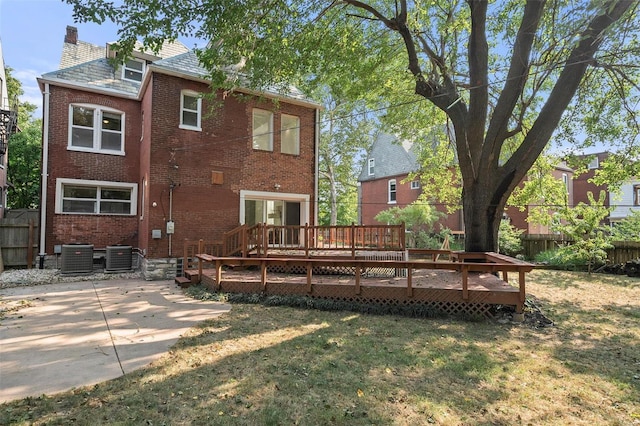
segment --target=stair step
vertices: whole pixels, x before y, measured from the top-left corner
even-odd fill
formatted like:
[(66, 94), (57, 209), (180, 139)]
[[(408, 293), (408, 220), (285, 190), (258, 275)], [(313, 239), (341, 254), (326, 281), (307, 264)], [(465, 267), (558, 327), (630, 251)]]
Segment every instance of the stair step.
[(199, 273), (195, 271), (191, 271), (188, 270), (184, 271), (184, 276), (189, 279), (192, 283), (195, 283), (199, 281)]
[(176, 277), (175, 279), (175, 283), (179, 285), (179, 286), (183, 288), (187, 288), (191, 286), (193, 284), (190, 278), (186, 277)]

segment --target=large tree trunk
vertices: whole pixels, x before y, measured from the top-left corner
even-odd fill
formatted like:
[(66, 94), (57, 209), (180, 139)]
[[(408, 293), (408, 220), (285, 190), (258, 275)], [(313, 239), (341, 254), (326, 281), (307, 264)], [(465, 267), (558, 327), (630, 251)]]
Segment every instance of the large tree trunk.
[(463, 210), (465, 229), (465, 251), (473, 252), (498, 251), (498, 232), (504, 206), (496, 205), (492, 200), (494, 198), (495, 192), (490, 189), (487, 184), (476, 183), (469, 188), (463, 189)]

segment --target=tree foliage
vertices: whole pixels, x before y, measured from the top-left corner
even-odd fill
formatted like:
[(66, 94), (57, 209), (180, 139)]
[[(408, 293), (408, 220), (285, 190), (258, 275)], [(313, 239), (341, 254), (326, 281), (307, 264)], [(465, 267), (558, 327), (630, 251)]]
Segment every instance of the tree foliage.
[[(466, 237), (465, 248), (470, 251), (496, 250), (499, 224), (508, 199), (558, 130), (563, 139), (576, 141), (581, 131), (591, 132), (589, 142), (618, 140), (630, 146), (637, 142), (638, 127), (635, 120), (638, 91), (639, 27), (638, 2), (634, 0), (600, 0), (582, 1), (560, 0), (452, 0), (406, 1), (360, 0), (283, 2), (279, 0), (177, 0), (170, 9), (162, 2), (151, 0), (131, 0), (115, 3), (109, 0), (65, 0), (74, 5), (76, 19), (99, 21), (110, 19), (120, 25), (121, 49), (130, 50), (137, 38), (156, 49), (164, 39), (188, 35), (207, 40), (198, 55), (216, 85), (233, 86), (243, 80), (257, 88), (295, 84), (309, 88), (325, 79), (349, 79), (352, 95), (377, 95), (385, 108), (427, 104), (442, 112), (453, 131), (456, 159), (460, 168)], [(425, 122), (417, 120), (415, 129), (424, 128)]]
[(603, 220), (609, 215), (610, 209), (605, 206), (605, 192), (601, 191), (597, 200), (591, 192), (587, 193), (589, 204), (581, 203), (573, 207), (567, 206), (560, 210), (552, 227), (554, 231), (566, 235), (571, 242), (559, 249), (557, 255), (563, 257), (566, 263), (586, 265), (589, 273), (595, 265), (603, 264), (607, 258), (606, 250), (612, 248), (611, 239), (608, 234), (609, 230), (602, 225)]
[[(42, 127), (41, 120), (35, 120), (32, 116), (37, 106), (26, 102), (18, 104), (18, 126), (20, 130), (9, 138), (8, 149), (9, 156), (7, 173), (8, 179), (11, 185), (7, 197), (7, 208), (37, 208), (39, 204), (40, 175)], [(7, 86), (9, 99), (17, 99), (24, 94), (20, 81), (13, 77), (11, 68), (6, 66)]]
[(357, 190), (356, 181), (361, 165), (358, 160), (371, 143), (373, 127), (367, 116), (365, 102), (349, 100), (343, 91), (325, 86), (315, 93), (317, 98), (322, 101), (325, 108), (322, 114), (319, 150), (319, 216), (320, 224), (327, 225), (346, 225), (357, 222)]
[(611, 232), (611, 237), (612, 241), (629, 241), (640, 242), (640, 210), (630, 210), (629, 213), (626, 217), (612, 225)]
[(427, 247), (427, 245), (432, 245), (433, 238), (431, 237), (434, 232), (434, 225), (441, 216), (439, 212), (428, 204), (419, 200), (405, 207), (401, 207), (395, 206), (380, 212), (375, 217), (375, 221), (394, 225), (405, 224), (405, 228), (413, 237), (413, 242), (416, 247)]
[(34, 209), (39, 207), (40, 184), (41, 142), (41, 120), (34, 120), (24, 124), (21, 128), (21, 132), (14, 134), (9, 141), (9, 155), (8, 178), (12, 185), (8, 198), (7, 204), (9, 208), (18, 209), (22, 208), (29, 209)]

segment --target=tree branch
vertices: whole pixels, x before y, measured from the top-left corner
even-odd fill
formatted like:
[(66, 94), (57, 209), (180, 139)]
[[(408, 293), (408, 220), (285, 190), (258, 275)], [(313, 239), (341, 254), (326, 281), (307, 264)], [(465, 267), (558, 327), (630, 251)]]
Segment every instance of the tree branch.
[(549, 96), (532, 127), (525, 137), (521, 145), (504, 166), (505, 173), (512, 171), (516, 172), (514, 185), (521, 180), (548, 143), (563, 114), (577, 90), (584, 76), (589, 65), (593, 64), (595, 54), (604, 40), (603, 36), (605, 31), (625, 14), (633, 4), (635, 0), (609, 0), (602, 7), (603, 13), (593, 18), (581, 35), (579, 43), (574, 47)]
[(525, 6), (522, 19), (515, 42), (509, 70), (505, 84), (492, 115), (487, 132), (485, 142), (487, 146), (487, 151), (499, 153), (502, 145), (506, 139), (508, 130), (509, 120), (522, 93), (526, 82), (529, 76), (530, 59), (533, 43), (543, 12), (546, 0), (528, 0)]
[(470, 143), (468, 147), (470, 156), (476, 170), (481, 160), (482, 144), (484, 140), (488, 103), (488, 45), (486, 37), (486, 20), (488, 4), (487, 0), (467, 0), (471, 13), (471, 28), (469, 38), (468, 56), (470, 83), (472, 87), (469, 93), (469, 116), (474, 118), (468, 121), (468, 135)]

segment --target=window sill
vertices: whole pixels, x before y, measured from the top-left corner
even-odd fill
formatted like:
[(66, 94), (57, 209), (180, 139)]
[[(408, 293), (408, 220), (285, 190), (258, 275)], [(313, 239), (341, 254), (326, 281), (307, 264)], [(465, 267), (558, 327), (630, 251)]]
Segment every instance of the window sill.
[(69, 146), (66, 148), (70, 151), (82, 152), (107, 155), (112, 155), (125, 156), (125, 151), (100, 150), (88, 148), (83, 148), (71, 146)]
[(201, 127), (197, 127), (180, 124), (179, 127), (180, 129), (187, 130), (202, 132), (202, 128)]

